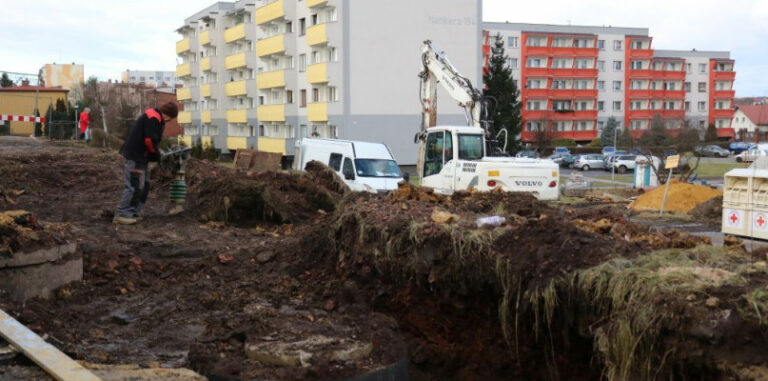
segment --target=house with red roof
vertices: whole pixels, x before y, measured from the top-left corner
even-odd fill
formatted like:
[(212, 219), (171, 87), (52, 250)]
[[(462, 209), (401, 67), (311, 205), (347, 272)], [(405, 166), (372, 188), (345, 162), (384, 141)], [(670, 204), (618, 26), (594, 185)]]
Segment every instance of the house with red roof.
[(760, 105), (741, 105), (737, 106), (732, 122), (732, 126), (739, 139), (744, 140), (768, 141), (768, 104), (762, 104)]

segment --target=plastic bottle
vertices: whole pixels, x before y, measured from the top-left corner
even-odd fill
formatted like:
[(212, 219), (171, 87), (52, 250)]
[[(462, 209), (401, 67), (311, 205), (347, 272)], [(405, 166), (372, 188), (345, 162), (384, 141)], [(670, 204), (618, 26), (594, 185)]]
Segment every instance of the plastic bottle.
[(505, 223), (506, 222), (506, 218), (501, 216), (488, 216), (490, 217), (485, 217), (479, 218), (476, 220), (476, 224), (478, 228), (483, 226), (488, 225), (495, 227), (497, 227)]

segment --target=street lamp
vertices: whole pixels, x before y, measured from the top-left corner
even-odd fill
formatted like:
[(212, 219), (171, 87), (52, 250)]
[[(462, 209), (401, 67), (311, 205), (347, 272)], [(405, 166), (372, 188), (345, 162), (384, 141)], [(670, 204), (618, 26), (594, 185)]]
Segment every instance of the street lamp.
[(76, 142), (78, 139), (79, 141), (79, 133), (78, 118), (79, 114), (78, 112), (79, 106), (77, 103), (74, 105), (75, 113), (75, 119), (74, 134)]

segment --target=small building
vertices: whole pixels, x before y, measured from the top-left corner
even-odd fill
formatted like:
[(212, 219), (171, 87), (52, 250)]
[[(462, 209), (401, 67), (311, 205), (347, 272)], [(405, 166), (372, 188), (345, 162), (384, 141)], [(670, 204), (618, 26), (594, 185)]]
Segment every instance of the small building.
[(41, 69), (43, 80), (43, 84), (48, 87), (55, 88), (61, 88), (70, 90), (69, 95), (71, 101), (78, 100), (82, 97), (83, 84), (85, 80), (83, 64), (54, 64), (45, 64)]
[(739, 139), (746, 140), (764, 141), (768, 140), (768, 104), (763, 104), (759, 105), (745, 105), (737, 106), (733, 119), (732, 124)]
[(175, 88), (177, 83), (175, 71), (161, 71), (139, 70), (127, 70), (121, 73), (121, 80), (123, 83), (142, 84), (149, 87), (166, 88)]
[[(35, 101), (38, 97), (38, 106), (41, 116), (44, 116), (50, 106), (55, 107), (56, 101), (61, 100), (66, 101), (69, 90), (63, 88), (39, 87), (39, 96), (37, 96), (37, 87), (26, 84), (21, 86), (9, 87), (0, 88), (0, 114), (9, 115), (34, 116)], [(34, 122), (24, 122), (15, 121), (6, 123), (10, 123), (10, 135), (27, 136), (34, 133)]]

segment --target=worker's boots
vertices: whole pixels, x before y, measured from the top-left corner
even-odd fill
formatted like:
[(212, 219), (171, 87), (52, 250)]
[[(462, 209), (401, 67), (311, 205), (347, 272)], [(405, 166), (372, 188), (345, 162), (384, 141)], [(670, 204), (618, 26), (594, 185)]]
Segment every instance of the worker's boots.
[(119, 214), (115, 214), (114, 218), (113, 219), (113, 224), (124, 225), (132, 225), (137, 224), (138, 220), (137, 218), (121, 216)]

